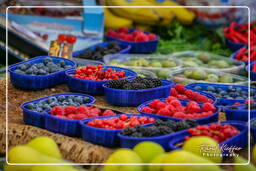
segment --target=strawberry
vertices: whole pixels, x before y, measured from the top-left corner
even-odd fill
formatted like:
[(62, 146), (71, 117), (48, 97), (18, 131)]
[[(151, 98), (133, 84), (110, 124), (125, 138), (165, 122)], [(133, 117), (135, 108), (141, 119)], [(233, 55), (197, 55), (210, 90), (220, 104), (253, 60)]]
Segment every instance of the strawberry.
[(177, 107), (182, 106), (179, 100), (172, 100), (169, 104), (175, 107)]
[(166, 102), (169, 103), (174, 100), (177, 100), (177, 98), (173, 96), (169, 96), (168, 98), (167, 96)]
[(84, 119), (87, 118), (87, 115), (80, 113), (79, 113), (75, 115), (74, 114), (73, 119), (78, 120)]
[(127, 34), (124, 40), (127, 41), (133, 42), (134, 41), (134, 37), (130, 34)]
[(155, 40), (156, 40), (157, 36), (155, 34), (151, 33), (148, 34), (148, 39), (152, 41)]
[(166, 107), (167, 104), (163, 103), (165, 102), (159, 102), (158, 104), (157, 102), (157, 107), (155, 107), (159, 110)]
[(126, 33), (126, 35), (129, 31), (129, 29), (125, 27), (122, 27), (118, 29), (118, 32), (121, 33)]
[(146, 113), (150, 113), (150, 114), (154, 113), (154, 110), (149, 107), (144, 107), (143, 109), (142, 107), (142, 112)]
[(107, 32), (107, 36), (116, 37), (117, 33), (113, 30), (108, 30)]
[(162, 115), (169, 116), (170, 114), (170, 112), (167, 107), (160, 109), (157, 113), (157, 115)]
[(161, 101), (157, 99), (158, 100), (155, 100), (151, 102), (150, 101), (149, 107), (156, 109), (158, 103), (161, 102)]
[(182, 112), (177, 112), (172, 116), (176, 118), (182, 118), (180, 119), (187, 117), (185, 116), (187, 115)]
[(76, 112), (76, 107), (74, 106), (66, 106), (64, 109), (66, 115), (71, 114), (75, 114)]
[(76, 108), (76, 113), (78, 113), (87, 114), (89, 111), (87, 107), (85, 106), (80, 106)]
[(135, 38), (135, 42), (144, 42), (149, 41), (149, 40), (146, 34), (142, 33), (140, 34), (138, 34)]
[(184, 93), (186, 89), (184, 85), (182, 84), (177, 84), (173, 87), (177, 90), (175, 91), (178, 91), (178, 93), (183, 94), (184, 94)]
[(202, 107), (202, 111), (205, 112), (212, 111), (210, 112), (215, 112), (216, 110), (215, 106), (213, 104), (209, 103), (204, 103)]
[(201, 112), (200, 106), (196, 103), (196, 102), (192, 101), (188, 103), (186, 107), (186, 113), (197, 113)]
[(61, 106), (56, 106), (51, 109), (51, 114), (54, 115), (64, 115), (64, 111)]
[(170, 93), (171, 96), (177, 97), (179, 93), (177, 91), (175, 88), (171, 88)]

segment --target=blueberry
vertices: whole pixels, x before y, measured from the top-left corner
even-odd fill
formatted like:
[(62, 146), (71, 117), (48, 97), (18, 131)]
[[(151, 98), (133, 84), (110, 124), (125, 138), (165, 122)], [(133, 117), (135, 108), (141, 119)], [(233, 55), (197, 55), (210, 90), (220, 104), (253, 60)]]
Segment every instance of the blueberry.
[(20, 64), (20, 66), (19, 64), (17, 68), (22, 71), (25, 71), (27, 69), (26, 65), (22, 64)]
[(57, 100), (57, 98), (55, 97), (49, 97), (48, 100), (49, 103), (56, 102)]
[(25, 73), (29, 75), (33, 73), (33, 71), (30, 67), (28, 70), (27, 69)]
[(83, 98), (81, 96), (77, 96), (74, 98), (74, 102), (76, 102), (80, 104), (83, 104)]
[(44, 111), (43, 110), (41, 107), (38, 107), (34, 110), (37, 110), (35, 111), (40, 113)]
[(46, 75), (47, 74), (45, 70), (41, 69), (38, 70), (38, 75)]
[(220, 93), (222, 91), (224, 91), (220, 88), (217, 88), (217, 92)]
[(29, 63), (24, 63), (24, 64), (26, 67), (27, 70), (30, 66), (31, 68), (31, 64)]
[(14, 72), (20, 74), (24, 74), (26, 73), (18, 69), (14, 70)]
[(195, 86), (196, 91), (197, 90), (201, 90), (201, 87), (199, 86)]
[(71, 65), (67, 65), (63, 68), (67, 69), (73, 67)]
[(52, 58), (48, 57), (44, 58), (43, 62), (45, 65), (50, 62), (52, 62)]
[(76, 97), (74, 95), (70, 95), (69, 97), (68, 95), (68, 99), (72, 99), (72, 100)]
[(59, 105), (55, 102), (52, 102), (48, 105), (51, 107), (57, 106)]
[(241, 88), (237, 88), (236, 90), (237, 92), (241, 92), (243, 90)]
[(83, 100), (83, 104), (89, 103), (90, 101), (91, 100), (87, 97), (84, 97)]
[(73, 99), (68, 98), (70, 99), (68, 99), (69, 104), (74, 103)]
[(58, 101), (62, 102), (63, 101), (66, 99), (64, 95), (59, 96), (57, 97)]
[(44, 110), (48, 110), (51, 109), (50, 105), (46, 104), (44, 104), (43, 107)]
[(33, 109), (35, 107), (33, 103), (30, 103), (25, 106), (27, 109)]
[(62, 61), (59, 61), (60, 66), (64, 68), (66, 65), (65, 61), (61, 60)]
[(215, 90), (216, 89), (212, 86), (209, 86), (206, 88), (207, 90), (208, 91), (214, 92)]
[(63, 104), (61, 105), (65, 106), (69, 105), (69, 102), (65, 101), (61, 103)]

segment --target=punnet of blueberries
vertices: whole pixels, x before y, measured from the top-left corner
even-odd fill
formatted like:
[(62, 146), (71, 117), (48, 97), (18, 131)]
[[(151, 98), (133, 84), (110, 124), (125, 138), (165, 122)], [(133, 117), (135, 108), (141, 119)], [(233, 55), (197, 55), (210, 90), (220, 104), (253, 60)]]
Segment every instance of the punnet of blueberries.
[[(220, 88), (216, 88), (212, 86), (208, 86), (206, 87), (208, 88), (204, 89), (200, 86), (196, 86), (195, 89), (200, 90), (211, 93), (212, 94), (216, 97), (218, 98), (225, 99), (237, 99), (241, 100), (244, 99), (248, 99), (248, 91), (246, 90), (242, 90), (241, 88), (237, 88), (233, 86), (228, 86), (227, 90)], [(254, 99), (256, 99), (256, 93), (254, 89), (252, 89), (250, 90), (251, 94), (251, 97)]]
[(64, 60), (60, 60), (58, 63), (54, 63), (52, 58), (48, 57), (47, 57), (43, 59), (43, 62), (32, 64), (29, 63), (29, 62), (18, 65), (16, 69), (13, 71), (16, 73), (28, 75), (46, 75), (57, 72), (61, 71), (65, 69), (71, 68), (72, 67), (71, 65), (67, 65)]
[(52, 108), (56, 106), (63, 106), (61, 107), (69, 106), (79, 106), (81, 105), (90, 103), (90, 99), (87, 97), (72, 95), (68, 96), (60, 95), (61, 96), (54, 97), (50, 97), (48, 98), (35, 103), (29, 103), (24, 107), (35, 112), (39, 112), (40, 113), (46, 110), (50, 110)]
[(191, 128), (197, 126), (197, 125), (196, 121), (192, 120), (182, 120), (177, 122), (170, 120), (164, 121), (160, 120), (156, 120), (151, 126), (144, 127), (140, 126), (133, 127), (129, 127), (122, 130), (121, 134), (125, 136), (134, 137), (151, 137), (160, 136), (183, 130)]
[(110, 88), (118, 89), (133, 90), (140, 90), (145, 89), (154, 88), (162, 86), (162, 83), (160, 79), (156, 78), (138, 77), (136, 77), (136, 78), (132, 80), (124, 79), (119, 79), (113, 80), (109, 82), (108, 82), (107, 86)]
[(121, 51), (121, 48), (117, 42), (113, 41), (111, 43), (110, 41), (106, 47), (102, 46), (96, 46), (96, 48), (94, 50), (90, 49), (88, 49), (84, 52), (78, 55), (77, 57), (80, 58), (95, 60), (99, 60), (103, 58), (105, 55), (117, 53), (117, 52)]

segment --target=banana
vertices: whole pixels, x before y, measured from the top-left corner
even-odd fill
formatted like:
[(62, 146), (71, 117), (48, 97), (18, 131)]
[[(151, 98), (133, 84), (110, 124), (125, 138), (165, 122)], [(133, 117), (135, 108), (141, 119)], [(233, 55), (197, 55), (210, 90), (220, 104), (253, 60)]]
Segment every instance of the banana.
[(113, 14), (112, 13), (108, 8), (106, 8), (104, 9), (105, 21), (105, 26), (106, 28), (117, 29), (121, 27), (124, 27), (131, 28), (133, 23), (132, 20), (131, 20), (117, 16)]
[[(144, 24), (152, 25), (157, 23), (163, 20), (163, 16), (154, 8), (110, 8), (113, 13), (121, 17), (123, 17), (132, 20), (137, 23)], [(109, 6), (143, 6), (144, 1), (138, 0), (129, 0), (129, 2), (125, 0), (105, 0), (105, 3)]]
[[(176, 17), (178, 21), (179, 21), (183, 24), (184, 24), (188, 25), (192, 23), (195, 18), (195, 14), (191, 11), (190, 11), (185, 8), (165, 8), (171, 11)], [(158, 2), (155, 0), (146, 0), (150, 2), (156, 6), (180, 6), (179, 4), (170, 0), (166, 0), (163, 2)]]

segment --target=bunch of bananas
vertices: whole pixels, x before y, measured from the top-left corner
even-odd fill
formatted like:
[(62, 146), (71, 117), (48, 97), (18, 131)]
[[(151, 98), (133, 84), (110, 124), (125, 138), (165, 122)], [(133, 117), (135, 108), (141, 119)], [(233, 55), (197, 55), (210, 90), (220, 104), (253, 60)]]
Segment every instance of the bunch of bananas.
[[(170, 0), (166, 0), (163, 2), (158, 2), (155, 0), (104, 0), (104, 5), (109, 6), (119, 6), (116, 8), (104, 8), (105, 18), (105, 27), (115, 29), (122, 27), (126, 27), (131, 28), (131, 27), (144, 30), (149, 30), (151, 25), (167, 25), (171, 23), (174, 17), (180, 22), (187, 25), (192, 23), (195, 17), (194, 13), (190, 11), (176, 3)], [(141, 8), (137, 6), (163, 6), (163, 8)], [(164, 8), (164, 6), (174, 6), (178, 8), (167, 8), (169, 7)], [(130, 8), (126, 6), (134, 6)]]

